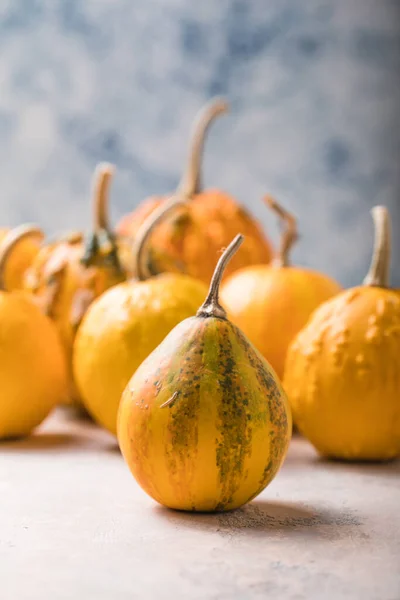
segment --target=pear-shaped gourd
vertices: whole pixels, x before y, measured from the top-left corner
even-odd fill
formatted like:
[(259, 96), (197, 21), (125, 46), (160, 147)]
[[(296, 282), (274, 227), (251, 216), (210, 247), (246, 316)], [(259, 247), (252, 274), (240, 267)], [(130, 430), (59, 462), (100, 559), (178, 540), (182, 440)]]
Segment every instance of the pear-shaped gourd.
[(206, 295), (207, 289), (202, 282), (183, 274), (169, 273), (151, 277), (147, 267), (148, 262), (146, 246), (148, 237), (155, 227), (160, 222), (182, 202), (178, 198), (173, 198), (148, 217), (136, 236), (134, 254), (136, 261), (136, 279), (122, 283), (107, 291), (91, 305), (80, 326), (74, 346), (74, 372), (77, 384), (86, 408), (96, 421), (115, 435), (118, 405), (123, 391), (133, 372), (154, 349), (177, 323), (196, 312), (197, 307)]
[(322, 305), (313, 315), (306, 326), (293, 341), (288, 353), (284, 379), (284, 383), (293, 411), (295, 421), (299, 429), (311, 442), (322, 455), (347, 460), (380, 460), (394, 458), (400, 454), (400, 296), (389, 288), (390, 222), (386, 207), (378, 206), (373, 209), (376, 232), (375, 250), (370, 270), (362, 286), (347, 290)]
[[(177, 194), (185, 197), (189, 202), (174, 214), (174, 218), (164, 222), (150, 241), (149, 266), (151, 272), (182, 270), (187, 274), (203, 281), (208, 285), (221, 248), (227, 246), (237, 231), (242, 231), (246, 238), (246, 247), (235, 256), (227, 268), (227, 274), (247, 265), (253, 264), (268, 263), (271, 257), (271, 246), (256, 220), (228, 194), (218, 189), (201, 189), (201, 165), (204, 141), (208, 128), (215, 118), (228, 110), (228, 103), (220, 99), (214, 99), (205, 105), (196, 118), (191, 139), (189, 157), (187, 166), (177, 190)], [(121, 234), (134, 236), (144, 220), (153, 210), (167, 200), (168, 196), (148, 198), (136, 209), (121, 220), (116, 230)]]
[[(117, 239), (111, 230), (108, 220), (108, 203), (109, 187), (114, 168), (110, 164), (101, 163), (96, 169), (93, 182), (94, 232), (87, 238), (80, 232), (70, 234), (55, 241), (43, 244), (32, 263), (24, 274), (23, 289), (30, 294), (37, 305), (55, 322), (63, 344), (67, 361), (71, 369), (72, 347), (76, 332), (82, 318), (90, 303), (105, 290), (126, 278), (128, 263), (126, 259), (127, 253), (127, 242), (122, 239)], [(29, 239), (45, 238), (41, 230), (34, 226), (21, 226), (10, 232), (0, 247), (0, 280), (5, 283), (7, 269), (22, 245)], [(77, 402), (78, 397), (70, 371), (70, 395)]]
[(221, 290), (221, 300), (228, 313), (229, 318), (247, 335), (250, 340), (271, 364), (279, 376), (283, 376), (284, 367), (288, 346), (294, 337), (306, 323), (313, 311), (322, 303), (341, 291), (339, 284), (326, 275), (316, 271), (298, 266), (291, 266), (289, 258), (290, 251), (298, 236), (296, 219), (275, 201), (269, 197), (264, 198), (269, 206), (278, 216), (282, 222), (283, 232), (279, 251), (270, 265), (259, 265), (246, 267), (231, 275), (223, 284)]
[(62, 347), (54, 325), (25, 295), (17, 291), (8, 293), (3, 287), (0, 291), (0, 324), (1, 332), (0, 355), (0, 439), (14, 438), (27, 435), (44, 420), (56, 404), (65, 400), (67, 396), (67, 371)]
[(258, 495), (275, 476), (285, 457), (291, 434), (291, 414), (284, 391), (270, 366), (237, 327), (227, 320), (226, 315), (218, 300), (218, 291), (224, 268), (244, 238), (239, 234), (224, 252), (217, 265), (207, 297), (195, 316), (182, 321), (143, 363), (133, 376), (125, 390), (120, 405), (118, 421), (118, 439), (122, 453), (136, 480), (151, 497), (167, 507), (190, 511), (219, 511), (237, 508)]

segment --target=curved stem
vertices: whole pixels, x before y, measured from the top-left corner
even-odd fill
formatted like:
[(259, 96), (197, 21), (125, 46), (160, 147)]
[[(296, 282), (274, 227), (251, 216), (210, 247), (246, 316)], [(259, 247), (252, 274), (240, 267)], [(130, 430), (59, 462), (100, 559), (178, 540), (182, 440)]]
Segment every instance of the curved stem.
[(375, 237), (373, 255), (368, 273), (363, 282), (365, 286), (389, 287), (390, 257), (391, 259), (391, 224), (389, 212), (385, 206), (375, 206), (371, 211), (374, 223), (375, 233)]
[(98, 232), (103, 230), (110, 231), (109, 214), (109, 192), (111, 180), (115, 171), (115, 167), (108, 163), (99, 163), (96, 168), (93, 177), (93, 223), (94, 231)]
[(292, 214), (287, 211), (277, 202), (269, 196), (265, 196), (264, 200), (268, 207), (277, 214), (281, 222), (283, 228), (283, 232), (281, 236), (279, 249), (273, 261), (273, 265), (279, 267), (286, 267), (290, 265), (289, 255), (293, 245), (297, 241), (298, 237), (297, 220)]
[(45, 238), (43, 231), (38, 227), (34, 225), (22, 225), (12, 229), (9, 233), (7, 233), (0, 245), (0, 291), (6, 291), (5, 278), (5, 272), (6, 264), (17, 244), (23, 240), (30, 237), (37, 238), (40, 242)]
[(201, 187), (201, 167), (203, 150), (205, 138), (209, 127), (216, 117), (228, 111), (229, 107), (228, 103), (224, 100), (219, 98), (214, 98), (201, 109), (196, 118), (193, 127), (189, 149), (189, 156), (187, 165), (177, 189), (178, 193), (186, 198), (190, 198), (199, 192)]
[(208, 294), (204, 302), (197, 312), (197, 317), (217, 317), (226, 319), (226, 312), (219, 303), (219, 289), (224, 271), (227, 265), (244, 241), (244, 237), (242, 234), (238, 234), (224, 251), (217, 264), (212, 277)]
[(185, 200), (179, 196), (172, 196), (166, 200), (163, 204), (154, 210), (141, 225), (136, 235), (133, 250), (134, 261), (136, 268), (136, 277), (139, 281), (143, 281), (151, 277), (151, 274), (148, 268), (148, 258), (146, 249), (148, 240), (155, 227), (164, 220), (167, 214), (172, 211), (178, 206), (185, 204)]

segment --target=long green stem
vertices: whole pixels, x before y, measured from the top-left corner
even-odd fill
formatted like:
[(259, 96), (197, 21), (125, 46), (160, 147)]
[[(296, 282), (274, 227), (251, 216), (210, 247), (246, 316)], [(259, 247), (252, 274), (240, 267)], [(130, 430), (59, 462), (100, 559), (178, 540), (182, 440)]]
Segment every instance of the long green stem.
[(227, 265), (238, 250), (244, 240), (244, 236), (242, 234), (238, 234), (224, 251), (217, 264), (211, 280), (209, 291), (207, 296), (204, 302), (197, 312), (197, 316), (206, 318), (211, 317), (226, 318), (226, 312), (219, 303), (219, 290), (223, 274)]

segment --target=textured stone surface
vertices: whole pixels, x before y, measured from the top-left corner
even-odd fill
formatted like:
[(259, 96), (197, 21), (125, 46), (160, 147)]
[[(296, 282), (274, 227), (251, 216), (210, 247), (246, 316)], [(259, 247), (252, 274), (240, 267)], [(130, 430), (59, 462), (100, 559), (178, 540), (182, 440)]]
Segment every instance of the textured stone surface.
[[(368, 208), (377, 203), (388, 203), (395, 221), (395, 253), (400, 256), (400, 3), (395, 0), (268, 0), (200, 0), (147, 0), (141, 3), (130, 0), (3, 0), (0, 4), (0, 175), (1, 185), (0, 224), (37, 220), (50, 231), (87, 225), (89, 217), (88, 197), (91, 173), (98, 160), (111, 160), (118, 166), (113, 193), (115, 217), (137, 204), (145, 195), (169, 191), (176, 185), (184, 157), (188, 128), (201, 103), (215, 94), (225, 95), (232, 103), (232, 114), (222, 119), (211, 132), (205, 164), (205, 184), (221, 186), (235, 195), (258, 215), (277, 239), (277, 225), (260, 201), (261, 195), (270, 191), (299, 215), (302, 236), (293, 256), (297, 261), (326, 271), (348, 285), (361, 281), (370, 258), (372, 226)], [(394, 261), (393, 272), (400, 287), (400, 262)]]
[(286, 463), (277, 478), (263, 494), (248, 506), (232, 513), (216, 515), (195, 515), (173, 512), (158, 506), (143, 493), (131, 477), (111, 437), (88, 423), (72, 423), (58, 417), (51, 418), (39, 432), (29, 440), (2, 444), (0, 448), (0, 565), (1, 597), (5, 600), (68, 600), (72, 598), (90, 600), (190, 600), (194, 599), (243, 600), (274, 598), (285, 600), (398, 600), (400, 596), (400, 462), (383, 465), (345, 465), (320, 461), (306, 442), (297, 438), (293, 442)]

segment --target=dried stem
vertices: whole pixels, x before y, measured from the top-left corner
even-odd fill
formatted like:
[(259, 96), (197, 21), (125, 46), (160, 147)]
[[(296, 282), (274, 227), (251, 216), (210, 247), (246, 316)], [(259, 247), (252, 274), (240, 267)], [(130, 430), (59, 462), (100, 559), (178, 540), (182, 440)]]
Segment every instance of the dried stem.
[(201, 187), (201, 170), (202, 158), (205, 138), (209, 127), (216, 117), (227, 112), (229, 107), (225, 100), (218, 98), (214, 98), (201, 109), (196, 118), (193, 127), (189, 149), (189, 156), (187, 165), (177, 189), (178, 193), (186, 198), (190, 198), (199, 192)]
[(224, 251), (217, 264), (214, 273), (212, 277), (208, 294), (203, 304), (197, 312), (197, 317), (213, 317), (226, 318), (226, 312), (219, 303), (219, 292), (221, 281), (225, 268), (244, 241), (244, 237), (242, 234), (238, 234)]
[(93, 226), (95, 232), (104, 231), (110, 232), (109, 213), (109, 192), (111, 180), (115, 171), (115, 167), (108, 163), (99, 163), (96, 168), (93, 177)]
[(6, 291), (5, 278), (5, 271), (7, 262), (11, 256), (17, 245), (19, 243), (29, 237), (36, 238), (39, 244), (42, 242), (45, 236), (42, 230), (38, 226), (29, 224), (23, 225), (14, 228), (6, 234), (3, 240), (0, 244), (0, 291)]
[(371, 211), (374, 223), (375, 233), (375, 237), (373, 255), (368, 273), (364, 280), (363, 284), (367, 286), (385, 287), (389, 287), (390, 257), (391, 259), (391, 222), (389, 213), (386, 207), (382, 206), (375, 206)]
[(160, 206), (156, 208), (142, 224), (137, 233), (134, 244), (133, 250), (134, 262), (136, 266), (136, 276), (138, 280), (143, 281), (151, 277), (151, 274), (148, 268), (148, 260), (147, 241), (157, 225), (164, 220), (167, 215), (178, 207), (185, 204), (185, 199), (184, 199), (177, 195), (169, 198)]
[(277, 202), (269, 196), (265, 196), (264, 200), (268, 207), (277, 214), (281, 222), (283, 230), (280, 241), (280, 247), (273, 261), (273, 265), (279, 267), (286, 267), (290, 265), (289, 255), (293, 245), (297, 241), (298, 237), (297, 220), (292, 214), (287, 211)]

